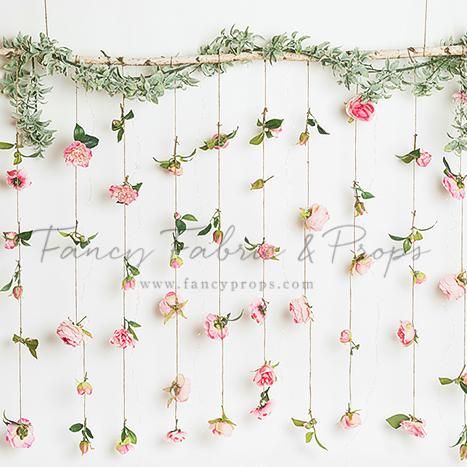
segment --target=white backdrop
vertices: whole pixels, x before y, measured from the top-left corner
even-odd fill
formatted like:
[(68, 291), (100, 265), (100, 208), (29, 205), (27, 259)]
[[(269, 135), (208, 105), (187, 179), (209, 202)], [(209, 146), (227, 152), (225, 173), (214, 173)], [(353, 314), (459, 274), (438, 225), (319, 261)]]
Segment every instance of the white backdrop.
[[(270, 300), (269, 357), (278, 362), (279, 383), (270, 391), (277, 404), (272, 418), (260, 423), (247, 413), (257, 402), (258, 389), (251, 383), (251, 372), (261, 363), (261, 330), (249, 318), (233, 324), (226, 345), (226, 408), (238, 427), (231, 439), (213, 439), (205, 421), (218, 415), (219, 345), (202, 334), (202, 317), (216, 310), (216, 290), (182, 290), (189, 319), (182, 323), (182, 370), (194, 382), (190, 402), (180, 406), (181, 425), (191, 436), (183, 446), (169, 446), (161, 438), (172, 425), (172, 410), (166, 410), (163, 389), (173, 379), (174, 322), (165, 326), (154, 308), (167, 289), (148, 288), (129, 295), (128, 317), (143, 324), (137, 349), (128, 353), (128, 419), (140, 439), (137, 449), (124, 458), (113, 450), (121, 428), (121, 353), (107, 344), (121, 317), (119, 283), (122, 260), (84, 258), (80, 263), (80, 303), (95, 337), (88, 345), (89, 375), (96, 391), (88, 403), (89, 423), (96, 437), (94, 452), (81, 460), (77, 447), (80, 435), (68, 433), (68, 427), (81, 418), (81, 400), (73, 393), (80, 374), (80, 351), (64, 347), (54, 334), (57, 323), (73, 313), (73, 262), (60, 257), (68, 242), (52, 233), (45, 253), (46, 232), (34, 234), (31, 248), (24, 250), (24, 334), (41, 339), (38, 362), (24, 355), (24, 414), (34, 422), (37, 440), (33, 448), (22, 452), (0, 444), (1, 465), (97, 466), (182, 464), (240, 466), (321, 465), (380, 466), (456, 465), (458, 451), (450, 448), (462, 426), (462, 398), (459, 389), (439, 387), (437, 376), (455, 376), (462, 365), (462, 303), (447, 303), (436, 289), (440, 277), (459, 268), (459, 205), (441, 188), (442, 150), (451, 119), (453, 83), (433, 97), (420, 99), (419, 131), (421, 146), (435, 155), (432, 164), (417, 178), (419, 225), (438, 223), (422, 243), (427, 252), (418, 263), (430, 280), (417, 290), (417, 325), (420, 336), (417, 365), (417, 413), (427, 421), (428, 438), (420, 441), (393, 430), (383, 420), (394, 413), (411, 411), (410, 353), (394, 339), (398, 322), (411, 316), (407, 259), (388, 261), (393, 244), (386, 233), (403, 233), (410, 224), (410, 170), (393, 156), (411, 150), (413, 109), (411, 96), (399, 94), (377, 106), (375, 120), (359, 127), (359, 181), (375, 195), (362, 222), (368, 233), (362, 242), (370, 253), (381, 247), (386, 252), (368, 275), (355, 281), (354, 333), (362, 346), (355, 359), (354, 406), (362, 410), (364, 425), (351, 432), (342, 432), (336, 424), (347, 403), (347, 349), (338, 342), (338, 332), (347, 325), (348, 284), (345, 269), (351, 258), (350, 246), (338, 248), (331, 262), (336, 232), (314, 238), (314, 261), (310, 274), (315, 287), (310, 295), (316, 315), (314, 350), (314, 403), (320, 436), (330, 452), (303, 443), (303, 432), (292, 426), (289, 419), (306, 415), (306, 328), (293, 325), (287, 311), (288, 302), (301, 292), (284, 288), (284, 281), (301, 281), (302, 265), (297, 259), (303, 235), (296, 216), (305, 199), (304, 149), (294, 144), (303, 124), (305, 108), (305, 65), (281, 63), (269, 70), (269, 115), (285, 118), (282, 137), (268, 146), (267, 173), (276, 175), (268, 185), (267, 227), (269, 240), (287, 250), (278, 263), (268, 264), (267, 277), (278, 286), (266, 294)], [(267, 36), (296, 30), (311, 35), (314, 42), (330, 41), (345, 47), (382, 48), (416, 46), (422, 43), (424, 2), (395, 0), (388, 6), (375, 8), (375, 2), (296, 1), (280, 4), (262, 1), (161, 3), (148, 0), (74, 3), (49, 0), (49, 34), (78, 53), (136, 56), (189, 53), (233, 23)], [(151, 157), (165, 157), (172, 149), (172, 98), (162, 98), (159, 105), (131, 102), (136, 117), (127, 127), (129, 170), (133, 182), (144, 181), (140, 199), (129, 208), (129, 246), (151, 252), (140, 268), (146, 281), (172, 280), (172, 271), (167, 266), (171, 236), (160, 231), (172, 227), (172, 178), (156, 167)], [(234, 67), (223, 78), (223, 128), (241, 127), (237, 137), (223, 155), (224, 183), (223, 209), (225, 225), (235, 225), (235, 235), (226, 247), (234, 251), (245, 235), (260, 239), (260, 192), (249, 192), (248, 184), (260, 176), (260, 149), (247, 145), (262, 107), (262, 71), (260, 63)], [(312, 111), (333, 135), (312, 140), (312, 199), (328, 207), (331, 217), (329, 229), (351, 223), (352, 130), (343, 113), (343, 101), (353, 94), (336, 85), (330, 72), (311, 65)], [(81, 92), (79, 120), (88, 132), (101, 138), (90, 167), (80, 172), (80, 215), (82, 232), (100, 234), (95, 241), (102, 255), (121, 244), (121, 209), (107, 197), (107, 186), (121, 181), (122, 148), (109, 128), (111, 119), (119, 114), (119, 98)], [(54, 88), (44, 112), (59, 132), (45, 160), (25, 161), (34, 185), (23, 192), (23, 228), (71, 227), (73, 220), (73, 170), (63, 164), (62, 149), (70, 140), (74, 123), (74, 95), (72, 83), (60, 78), (50, 80)], [(199, 86), (179, 95), (179, 134), (185, 154), (216, 130), (215, 79), (202, 79)], [(215, 154), (200, 153), (180, 180), (180, 209), (207, 221), (215, 207)], [(17, 348), (10, 341), (17, 324), (16, 302), (0, 296), (0, 366), (2, 374), (0, 405), (13, 418), (17, 410)], [(432, 0), (429, 5), (428, 44), (437, 45), (442, 39), (464, 33), (467, 8), (462, 0), (447, 2)], [(19, 31), (34, 35), (44, 30), (41, 1), (2, 2), (1, 33), (9, 38)], [(225, 281), (260, 280), (260, 262), (240, 261), (236, 254), (223, 263)], [(14, 192), (2, 182), (11, 160), (1, 155), (1, 230), (15, 230)], [(187, 260), (180, 277), (199, 281), (216, 279), (216, 258), (191, 260)], [(226, 288), (223, 311), (237, 313), (258, 295), (258, 291)], [(0, 102), (0, 140), (12, 140), (14, 133), (8, 103), (3, 98)], [(15, 253), (0, 251), (0, 277), (5, 283), (14, 267)], [(342, 236), (350, 242), (350, 229), (343, 227)], [(199, 240), (187, 234), (189, 247)]]

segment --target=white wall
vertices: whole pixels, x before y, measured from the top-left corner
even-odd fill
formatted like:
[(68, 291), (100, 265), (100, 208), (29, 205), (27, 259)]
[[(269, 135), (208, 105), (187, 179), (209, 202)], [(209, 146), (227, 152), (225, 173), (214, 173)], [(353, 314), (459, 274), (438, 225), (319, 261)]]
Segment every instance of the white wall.
[[(298, 292), (275, 289), (267, 294), (271, 302), (269, 334), (271, 359), (279, 362), (279, 383), (271, 391), (276, 404), (274, 416), (259, 423), (247, 413), (255, 405), (258, 391), (248, 379), (261, 361), (261, 331), (248, 318), (234, 324), (226, 346), (227, 409), (239, 426), (232, 439), (214, 439), (207, 430), (207, 420), (218, 415), (219, 346), (201, 333), (203, 316), (216, 310), (216, 291), (184, 291), (189, 319), (182, 323), (182, 369), (194, 381), (191, 400), (181, 407), (182, 426), (191, 436), (184, 446), (168, 446), (161, 438), (172, 425), (172, 411), (166, 409), (162, 390), (173, 378), (173, 323), (164, 326), (154, 307), (166, 290), (139, 290), (129, 298), (129, 316), (142, 323), (141, 342), (128, 356), (128, 421), (141, 440), (132, 456), (122, 457), (112, 449), (121, 427), (121, 355), (106, 342), (120, 320), (119, 260), (98, 260), (81, 260), (80, 304), (95, 337), (88, 346), (89, 372), (96, 392), (89, 400), (89, 423), (96, 435), (95, 451), (82, 460), (77, 451), (79, 436), (68, 433), (68, 426), (81, 417), (81, 401), (74, 393), (75, 382), (80, 376), (80, 352), (64, 347), (53, 333), (58, 322), (73, 314), (73, 261), (58, 256), (69, 243), (53, 235), (50, 245), (61, 248), (40, 257), (45, 234), (34, 234), (32, 247), (24, 250), (25, 334), (41, 338), (38, 362), (24, 356), (24, 413), (35, 423), (37, 442), (28, 452), (13, 451), (1, 442), (0, 465), (82, 465), (116, 466), (179, 465), (273, 466), (338, 465), (424, 466), (456, 465), (458, 452), (450, 448), (462, 427), (462, 398), (458, 389), (440, 387), (436, 377), (458, 374), (462, 359), (462, 304), (445, 302), (436, 289), (439, 277), (458, 268), (458, 203), (448, 197), (440, 185), (443, 149), (451, 118), (451, 83), (445, 91), (420, 101), (419, 130), (421, 145), (434, 155), (434, 162), (419, 175), (418, 210), (421, 225), (439, 222), (423, 244), (428, 251), (418, 263), (430, 278), (417, 292), (417, 321), (420, 337), (417, 366), (419, 415), (426, 419), (429, 435), (425, 440), (410, 439), (390, 429), (383, 419), (394, 413), (410, 410), (410, 355), (393, 337), (399, 320), (409, 318), (408, 260), (395, 261), (383, 278), (389, 254), (379, 261), (368, 276), (356, 281), (354, 328), (362, 347), (355, 360), (354, 406), (362, 410), (364, 425), (353, 432), (343, 432), (335, 425), (346, 404), (347, 351), (337, 341), (338, 333), (347, 323), (347, 264), (351, 257), (348, 248), (340, 248), (332, 265), (329, 238), (316, 237), (312, 300), (316, 315), (314, 351), (314, 403), (322, 440), (329, 446), (329, 453), (303, 444), (303, 433), (292, 426), (288, 419), (306, 414), (306, 330), (291, 323), (286, 305)], [(209, 1), (168, 3), (147, 1), (73, 2), (49, 1), (50, 35), (79, 53), (136, 56), (189, 53), (233, 23), (267, 36), (296, 30), (311, 35), (314, 42), (328, 41), (345, 47), (382, 48), (416, 46), (422, 43), (423, 1), (395, 1), (378, 5), (369, 1), (220, 2)], [(279, 283), (301, 279), (302, 266), (297, 260), (302, 234), (295, 217), (304, 200), (303, 149), (294, 144), (303, 122), (305, 73), (304, 64), (278, 64), (269, 71), (271, 114), (285, 118), (285, 133), (268, 148), (267, 172), (276, 176), (268, 185), (268, 228), (270, 240), (288, 250), (277, 264), (268, 264), (268, 278)], [(386, 234), (404, 232), (410, 223), (410, 171), (393, 156), (411, 149), (412, 99), (407, 95), (399, 95), (378, 105), (374, 122), (360, 126), (359, 155), (361, 184), (377, 196), (368, 203), (369, 213), (362, 221), (368, 232), (363, 245), (370, 251), (394, 247)], [(142, 266), (144, 280), (171, 280), (172, 272), (167, 266), (170, 237), (159, 232), (171, 226), (173, 179), (156, 168), (151, 158), (171, 152), (172, 99), (162, 98), (160, 105), (132, 102), (136, 117), (128, 126), (129, 171), (134, 181), (144, 181), (140, 199), (129, 211), (129, 246), (154, 251)], [(224, 222), (235, 225), (236, 235), (229, 245), (233, 249), (245, 235), (260, 237), (260, 194), (248, 192), (248, 183), (260, 176), (260, 150), (247, 144), (262, 106), (261, 64), (249, 64), (231, 69), (223, 79), (223, 116), (226, 130), (240, 124), (239, 136), (224, 154)], [(328, 206), (331, 216), (330, 227), (351, 223), (352, 129), (342, 112), (342, 102), (352, 94), (335, 84), (329, 73), (312, 64), (312, 110), (333, 135), (312, 141), (312, 199)], [(89, 169), (80, 173), (80, 213), (82, 230), (100, 233), (95, 242), (104, 252), (121, 244), (121, 210), (108, 199), (106, 188), (121, 179), (121, 150), (108, 126), (118, 112), (118, 98), (80, 93), (80, 123), (102, 139)], [(59, 132), (44, 161), (25, 162), (34, 184), (22, 194), (24, 228), (67, 227), (73, 223), (73, 170), (63, 164), (62, 149), (70, 141), (74, 120), (74, 95), (71, 83), (59, 78), (50, 81), (54, 88), (44, 113)], [(202, 79), (199, 86), (179, 95), (179, 133), (184, 151), (190, 150), (216, 129), (215, 79)], [(188, 166), (180, 186), (180, 209), (207, 220), (215, 206), (215, 154), (202, 153)], [(18, 319), (15, 301), (0, 296), (0, 366), (2, 374), (0, 405), (13, 418), (17, 409), (17, 349), (10, 340)], [(465, 1), (430, 1), (428, 43), (435, 46), (444, 38), (462, 35), (467, 12)], [(19, 31), (36, 36), (43, 29), (41, 1), (2, 2), (1, 33), (9, 38)], [(260, 280), (260, 263), (232, 257), (224, 263), (224, 280)], [(216, 260), (188, 260), (181, 273), (181, 279), (216, 280)], [(1, 184), (1, 231), (15, 229), (14, 192)], [(225, 291), (225, 312), (237, 312), (258, 294), (251, 290)], [(0, 140), (12, 139), (14, 132), (6, 99), (0, 100)], [(14, 252), (0, 252), (0, 279), (5, 280), (14, 268)], [(9, 158), (1, 155), (0, 175), (10, 167)]]

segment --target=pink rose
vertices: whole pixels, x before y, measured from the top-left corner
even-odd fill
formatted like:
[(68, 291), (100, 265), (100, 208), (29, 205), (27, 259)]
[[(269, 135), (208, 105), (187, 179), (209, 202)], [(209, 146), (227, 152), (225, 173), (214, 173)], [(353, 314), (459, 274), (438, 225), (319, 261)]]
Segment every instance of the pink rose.
[(179, 297), (177, 295), (174, 291), (169, 291), (160, 302), (158, 306), (160, 312), (164, 318), (171, 316), (174, 312), (176, 307), (182, 307), (186, 303)]
[(305, 296), (300, 297), (292, 300), (289, 304), (289, 310), (292, 316), (294, 324), (307, 323), (311, 319), (313, 319), (312, 314), (312, 309), (307, 300)]
[(462, 374), (461, 378), (464, 385), (467, 385), (467, 372), (466, 372)]
[(136, 285), (136, 280), (133, 278), (127, 277), (123, 279), (122, 284), (122, 289), (126, 291), (130, 290), (135, 289)]
[(7, 184), (12, 187), (19, 191), (31, 185), (32, 182), (28, 179), (26, 173), (21, 169), (16, 170), (7, 171)]
[(250, 411), (250, 414), (254, 415), (258, 420), (262, 420), (272, 414), (272, 401), (268, 400), (265, 404), (261, 406), (261, 405)]
[(233, 431), (234, 428), (232, 424), (224, 421), (216, 421), (218, 422), (210, 423), (209, 426), (209, 430), (210, 428), (212, 434), (216, 436), (222, 436), (229, 437), (232, 435)]
[(114, 185), (110, 186), (109, 191), (111, 198), (116, 200), (120, 204), (129, 205), (137, 199), (139, 195), (138, 191), (131, 186), (127, 184), (121, 185)]
[(80, 451), (82, 455), (84, 455), (88, 453), (90, 449), (93, 449), (90, 442), (83, 439), (80, 443), (79, 446)]
[(439, 288), (446, 297), (450, 300), (457, 300), (465, 294), (465, 288), (463, 284), (457, 280), (457, 275), (451, 274), (439, 281)]
[(453, 99), (457, 102), (463, 104), (467, 104), (467, 93), (462, 91), (460, 91), (453, 94)]
[(4, 246), (6, 250), (7, 249), (14, 249), (17, 245), (18, 247), (19, 239), (18, 234), (15, 232), (4, 232), (3, 234), (5, 242)]
[(223, 240), (224, 234), (222, 230), (216, 229), (213, 233), (213, 242), (219, 245), (221, 244)]
[(339, 422), (339, 425), (344, 429), (349, 429), (354, 428), (360, 425), (361, 425), (361, 418), (358, 412), (346, 412), (341, 418)]
[(177, 444), (182, 442), (186, 440), (187, 436), (187, 433), (179, 429), (174, 430), (170, 431), (166, 434), (166, 440), (174, 444)]
[(183, 175), (183, 168), (181, 165), (178, 167), (174, 165), (172, 165), (167, 168), (167, 169), (169, 172), (176, 176), (180, 176)]
[(123, 455), (126, 454), (133, 449), (134, 449), (134, 445), (128, 440), (117, 442), (116, 449), (119, 453)]
[(264, 320), (266, 315), (267, 309), (267, 304), (265, 300), (263, 299), (258, 299), (249, 305), (249, 309), (251, 318), (257, 322), (259, 324), (261, 324)]
[(18, 300), (22, 297), (23, 293), (23, 287), (19, 285), (18, 285), (14, 287), (12, 291), (12, 294), (15, 299)]
[(431, 154), (425, 151), (421, 151), (420, 155), (416, 160), (417, 165), (421, 167), (427, 167), (430, 162), (432, 158)]
[(400, 423), (400, 428), (401, 428), (406, 432), (416, 437), (423, 438), (426, 436), (426, 432), (424, 428), (424, 422), (420, 420), (421, 421), (417, 421), (405, 420)]
[(413, 279), (415, 284), (419, 285), (425, 282), (426, 280), (426, 274), (421, 271), (414, 271), (413, 274)]
[(182, 258), (179, 256), (176, 255), (171, 257), (170, 262), (169, 264), (171, 268), (176, 269), (178, 269), (183, 266), (184, 263)]
[(442, 178), (442, 183), (444, 187), (454, 199), (461, 200), (459, 199), (464, 199), (465, 193), (464, 187), (459, 187), (456, 180), (452, 177), (450, 176), (446, 176)]
[(410, 321), (401, 321), (397, 332), (397, 336), (402, 344), (403, 346), (407, 347), (411, 345), (417, 341), (417, 334), (415, 329), (413, 325)]
[(11, 447), (16, 448), (30, 448), (35, 440), (34, 431), (31, 422), (25, 418), (20, 418), (17, 422), (9, 421), (7, 423), (7, 432), (5, 437), (6, 441)]
[(207, 336), (211, 339), (215, 340), (219, 339), (223, 339), (228, 336), (228, 329), (227, 324), (220, 316), (212, 314), (208, 314), (204, 322), (204, 328)]
[(305, 229), (315, 231), (320, 231), (323, 229), (324, 225), (330, 218), (327, 210), (325, 207), (318, 204), (314, 204), (307, 210), (307, 217), (305, 221)]
[(176, 378), (173, 382), (170, 388), (167, 389), (170, 394), (172, 399), (178, 402), (186, 402), (189, 398), (190, 393), (191, 389), (191, 384), (190, 379), (186, 378), (183, 374), (178, 374)]
[(271, 386), (277, 381), (277, 377), (274, 370), (273, 366), (266, 363), (258, 369), (257, 369), (254, 376), (253, 381), (256, 385), (260, 387)]
[(57, 336), (67, 345), (72, 347), (76, 347), (81, 345), (83, 341), (83, 331), (81, 327), (69, 320), (65, 320), (57, 326), (56, 332)]
[(121, 328), (114, 331), (113, 335), (109, 342), (110, 344), (120, 348), (125, 349), (129, 347), (135, 347), (135, 342), (133, 338), (127, 329)]
[(90, 149), (86, 147), (86, 145), (79, 141), (74, 141), (68, 146), (64, 149), (64, 158), (66, 163), (72, 165), (76, 167), (88, 167), (90, 160), (92, 157), (92, 153)]
[(373, 263), (373, 258), (363, 253), (353, 258), (351, 266), (351, 273), (354, 274), (356, 273), (360, 275), (363, 275), (367, 273), (371, 267)]
[(352, 334), (350, 330), (346, 329), (344, 330), (342, 330), (340, 334), (339, 341), (344, 344), (350, 343), (352, 340)]
[(372, 117), (375, 109), (373, 103), (370, 101), (366, 102), (362, 102), (362, 96), (358, 95), (353, 98), (347, 102), (345, 108), (346, 112), (350, 119), (354, 120), (352, 119), (363, 121), (369, 121)]
[(273, 245), (265, 243), (262, 243), (258, 248), (258, 254), (260, 258), (264, 260), (277, 259), (275, 255), (279, 250), (279, 248), (278, 248)]
[(76, 389), (79, 396), (87, 395), (91, 395), (93, 391), (92, 385), (87, 381), (85, 380), (78, 384)]

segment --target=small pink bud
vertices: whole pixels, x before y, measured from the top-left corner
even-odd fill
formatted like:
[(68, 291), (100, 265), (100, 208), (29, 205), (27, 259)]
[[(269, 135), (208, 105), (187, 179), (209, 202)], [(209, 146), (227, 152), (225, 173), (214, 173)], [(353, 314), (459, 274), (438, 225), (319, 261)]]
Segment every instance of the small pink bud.
[(132, 277), (127, 277), (123, 279), (122, 284), (122, 289), (126, 291), (128, 290), (135, 289), (136, 285), (136, 282), (134, 278)]
[(213, 240), (216, 244), (220, 245), (222, 243), (223, 237), (223, 231), (221, 230), (215, 230), (213, 234)]
[(174, 269), (179, 269), (183, 264), (184, 263), (182, 258), (179, 256), (173, 256), (170, 260), (170, 267)]
[(415, 284), (421, 284), (425, 282), (426, 280), (426, 274), (421, 271), (415, 271), (413, 274), (413, 279)]
[(175, 212), (174, 214), (174, 218), (175, 220), (179, 220), (181, 218), (181, 214), (179, 212)]
[(82, 396), (85, 395), (91, 395), (93, 391), (92, 385), (87, 381), (81, 381), (77, 386), (77, 393)]
[(23, 287), (19, 285), (17, 286), (15, 286), (12, 291), (12, 294), (15, 299), (18, 300), (22, 297), (23, 291)]
[(345, 344), (351, 342), (352, 340), (352, 335), (350, 330), (346, 329), (341, 331), (339, 339), (340, 342)]
[(79, 445), (79, 449), (80, 449), (82, 455), (84, 455), (89, 452), (89, 451), (91, 448), (92, 450), (91, 445), (88, 441), (82, 440)]

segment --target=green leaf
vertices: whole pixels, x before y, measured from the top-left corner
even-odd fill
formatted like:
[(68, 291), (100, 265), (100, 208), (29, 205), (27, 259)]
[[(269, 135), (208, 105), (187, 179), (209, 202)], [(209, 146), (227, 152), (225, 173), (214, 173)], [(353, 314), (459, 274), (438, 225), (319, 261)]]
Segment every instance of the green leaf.
[(403, 249), (404, 253), (405, 253), (409, 252), (412, 246), (412, 241), (410, 239), (406, 238), (403, 243)]
[(264, 133), (262, 132), (250, 139), (249, 144), (254, 145), (258, 145), (262, 143), (264, 139)]
[(316, 432), (314, 433), (315, 437), (315, 440), (318, 446), (323, 449), (326, 450), (328, 449), (319, 441), (319, 440), (317, 436)]
[(310, 443), (313, 438), (313, 432), (306, 432), (305, 437), (305, 441), (306, 443)]
[(76, 123), (74, 131), (74, 140), (76, 141), (85, 142), (82, 140), (86, 137), (84, 129), (80, 126), (80, 125)]
[(198, 231), (198, 236), (202, 236), (208, 234), (210, 231), (213, 225), (209, 224), (208, 225), (199, 232)]
[(177, 219), (175, 223), (176, 224), (176, 228), (178, 232), (179, 235), (183, 234), (186, 230), (186, 224), (181, 219)]
[(92, 439), (94, 438), (94, 437), (90, 429), (86, 427), (85, 431), (88, 437)]
[(396, 414), (386, 419), (387, 422), (392, 428), (397, 429), (399, 428), (402, 421), (405, 421), (410, 419), (407, 415), (403, 414)]
[(88, 135), (85, 135), (82, 142), (84, 143), (87, 148), (91, 149), (97, 146), (99, 142), (99, 139), (96, 137)]
[(127, 319), (127, 323), (131, 326), (136, 328), (140, 328), (141, 326), (140, 324), (134, 321), (128, 320)]
[(329, 133), (323, 128), (319, 125), (317, 125), (317, 129), (319, 134), (325, 135), (329, 135), (331, 133)]
[(460, 384), (460, 386), (464, 393), (467, 394), (467, 385), (465, 384), (461, 381)]
[(134, 114), (132, 110), (130, 110), (123, 118), (123, 120), (129, 120), (134, 118)]
[(25, 341), (25, 344), (27, 347), (32, 356), (37, 359), (37, 350), (39, 343), (40, 342), (36, 339), (30, 339), (28, 337)]
[(453, 380), (449, 378), (445, 378), (442, 377), (438, 378), (441, 385), (448, 385), (453, 383)]
[(11, 279), (9, 283), (8, 283), (0, 289), (0, 292), (5, 292), (9, 291), (12, 285), (13, 281), (13, 279)]
[(399, 241), (407, 240), (406, 239), (406, 237), (401, 237), (390, 234), (388, 234), (392, 240)]
[(24, 231), (26, 232), (22, 232), (17, 236), (22, 240), (30, 240), (30, 239), (32, 235), (33, 231)]
[(70, 431), (75, 433), (81, 431), (83, 428), (83, 424), (79, 423), (78, 423), (71, 425), (69, 428)]
[(266, 121), (264, 125), (266, 128), (271, 130), (280, 128), (283, 122), (283, 119), (273, 119)]
[(5, 150), (12, 149), (15, 145), (14, 143), (2, 142), (0, 142), (0, 150)]
[(365, 200), (374, 198), (374, 195), (371, 193), (366, 191), (362, 191), (364, 192), (361, 192), (361, 195), (364, 200), (365, 198)]
[(293, 418), (291, 418), (293, 424), (298, 427), (302, 427), (304, 426), (306, 422), (304, 421)]
[(197, 221), (197, 219), (194, 215), (190, 214), (187, 214), (183, 215), (182, 219), (189, 221)]
[(137, 444), (137, 437), (135, 433), (131, 430), (127, 428), (127, 435), (129, 438), (132, 444)]

